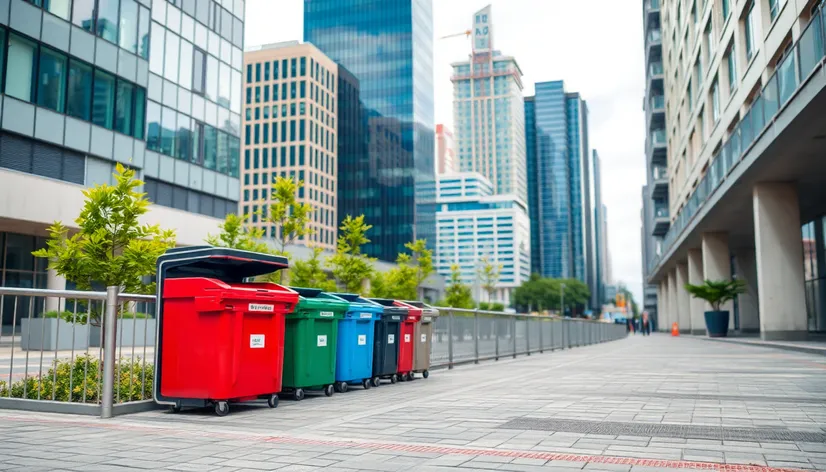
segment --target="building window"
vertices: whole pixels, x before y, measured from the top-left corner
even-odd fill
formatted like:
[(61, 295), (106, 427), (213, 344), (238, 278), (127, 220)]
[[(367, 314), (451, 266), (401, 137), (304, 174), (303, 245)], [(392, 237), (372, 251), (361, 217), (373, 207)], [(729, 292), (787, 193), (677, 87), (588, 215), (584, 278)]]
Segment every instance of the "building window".
[(750, 62), (755, 53), (756, 43), (755, 29), (756, 27), (756, 14), (753, 3), (747, 7), (747, 13), (745, 19), (744, 26), (745, 30), (746, 62)]
[(74, 117), (87, 121), (91, 120), (92, 85), (93, 81), (93, 71), (92, 67), (82, 62), (72, 59), (69, 65), (69, 73), (67, 99), (67, 114)]
[(246, 70), (246, 83), (248, 84), (252, 83), (252, 64), (248, 64)]
[(94, 29), (94, 18), (95, 0), (74, 0), (73, 9), (72, 22), (77, 26), (87, 31), (92, 32)]
[(138, 54), (138, 36), (139, 14), (138, 5), (135, 0), (121, 0), (120, 11), (120, 34), (118, 43), (120, 47), (135, 54)]
[(135, 96), (135, 86), (127, 82), (119, 80), (117, 83), (115, 126), (116, 131), (126, 134), (131, 134), (133, 127), (132, 119)]
[(716, 125), (720, 117), (720, 109), (719, 90), (719, 86), (717, 77), (715, 77), (712, 83), (711, 88), (712, 115), (713, 121)]
[(255, 81), (256, 83), (261, 82), (261, 63), (257, 63), (256, 65), (255, 63)]
[(96, 11), (97, 15), (96, 22), (96, 32), (98, 36), (106, 40), (117, 44), (118, 40), (119, 24), (118, 6), (119, 0), (97, 0), (98, 3)]
[(264, 81), (269, 81), (270, 79), (270, 65), (269, 61), (263, 64), (264, 68)]
[(697, 58), (695, 63), (694, 72), (696, 79), (698, 88), (702, 87), (703, 81), (702, 55), (698, 54)]
[(40, 66), (38, 78), (37, 104), (43, 107), (62, 113), (64, 112), (66, 78), (67, 68), (67, 58), (66, 56), (48, 48), (42, 46), (40, 56)]
[(729, 92), (730, 97), (738, 87), (736, 60), (735, 47), (733, 41), (727, 52), (726, 59), (727, 66), (728, 70)]
[(716, 42), (714, 37), (712, 33), (712, 23), (713, 22), (709, 21), (705, 29), (705, 45), (707, 53), (708, 63), (710, 66), (713, 61), (713, 59), (716, 49)]
[(281, 67), (282, 73), (281, 77), (282, 79), (286, 79), (288, 74), (288, 63), (287, 59), (283, 59), (281, 62)]
[(300, 76), (303, 77), (306, 75), (306, 58), (301, 56), (300, 61)]
[(290, 61), (290, 77), (293, 78), (297, 77), (297, 70), (296, 72), (297, 64), (297, 59), (293, 57)]
[(113, 121), (115, 97), (115, 79), (112, 75), (99, 70), (95, 70), (94, 79), (94, 90), (92, 110), (92, 122), (97, 125), (109, 129), (113, 129)]
[[(202, 96), (205, 92), (206, 86), (206, 53), (202, 50), (194, 47), (193, 52), (193, 62), (192, 85), (192, 91)], [(249, 87), (248, 90), (248, 98), (247, 103), (249, 103)]]
[(33, 83), (35, 75), (37, 48), (37, 44), (14, 34), (9, 34), (8, 42), (5, 93), (10, 96), (26, 101), (31, 102), (34, 100), (34, 90)]
[(774, 21), (778, 16), (781, 9), (784, 5), (786, 0), (769, 0), (769, 5), (770, 15), (771, 21)]

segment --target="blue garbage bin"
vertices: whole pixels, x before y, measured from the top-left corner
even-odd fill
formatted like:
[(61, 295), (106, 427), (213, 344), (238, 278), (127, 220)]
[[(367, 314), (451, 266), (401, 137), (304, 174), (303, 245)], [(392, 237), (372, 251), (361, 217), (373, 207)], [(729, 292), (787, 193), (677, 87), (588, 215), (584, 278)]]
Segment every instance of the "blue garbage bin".
[(364, 389), (369, 389), (372, 384), (377, 384), (379, 379), (372, 379), (373, 367), (374, 325), (376, 320), (380, 318), (383, 311), (383, 307), (356, 294), (336, 293), (335, 296), (343, 299), (350, 304), (343, 318), (339, 320), (336, 365), (336, 390), (340, 392), (346, 392), (350, 384), (361, 384)]

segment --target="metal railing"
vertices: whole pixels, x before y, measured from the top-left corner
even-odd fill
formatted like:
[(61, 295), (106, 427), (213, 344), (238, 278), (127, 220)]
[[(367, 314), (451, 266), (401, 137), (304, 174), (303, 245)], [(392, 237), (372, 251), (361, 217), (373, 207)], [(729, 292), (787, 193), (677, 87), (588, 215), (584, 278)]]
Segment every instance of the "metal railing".
[(126, 411), (136, 409), (136, 403), (152, 400), (153, 364), (155, 341), (154, 296), (117, 293), (117, 287), (112, 287), (105, 292), (94, 292), (0, 287), (0, 319), (4, 323), (0, 328), (0, 408), (9, 408), (100, 415), (105, 418), (112, 417), (114, 408)]
[(626, 336), (625, 326), (594, 320), (562, 318), (558, 317), (448, 308), (439, 308), (440, 316), (435, 319), (432, 338), (431, 364), (434, 368), (441, 367), (452, 368), (457, 365), (507, 358), (605, 342), (620, 339)]
[[(773, 122), (789, 101), (812, 74), (816, 70), (821, 67), (826, 56), (826, 9), (820, 7), (795, 43), (777, 67), (758, 95), (754, 97), (749, 110), (731, 131), (721, 147), (712, 157), (712, 162), (699, 184), (693, 191), (687, 202), (677, 213), (664, 239), (662, 254), (666, 254), (679, 238), (698, 212), (726, 179), (729, 173), (740, 161)], [(661, 257), (653, 258), (649, 267), (649, 274), (661, 263)]]
[[(4, 324), (0, 333), (0, 408), (96, 415), (106, 419), (116, 414), (153, 408), (154, 357), (156, 346), (155, 296), (118, 293), (117, 287), (109, 287), (106, 292), (94, 292), (0, 287), (0, 319)], [(547, 316), (442, 308), (433, 325), (432, 366), (451, 368), (456, 365), (599, 343), (622, 338), (626, 335), (625, 326), (582, 319), (565, 319)]]

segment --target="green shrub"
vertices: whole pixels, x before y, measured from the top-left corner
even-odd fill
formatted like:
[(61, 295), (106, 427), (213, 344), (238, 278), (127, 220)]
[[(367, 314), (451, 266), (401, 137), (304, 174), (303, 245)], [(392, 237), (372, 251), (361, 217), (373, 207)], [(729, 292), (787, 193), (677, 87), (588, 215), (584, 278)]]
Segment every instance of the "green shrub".
[[(11, 395), (9, 395), (9, 387), (6, 381), (0, 381), (0, 397), (38, 399), (47, 400), (51, 400), (53, 393), (56, 401), (68, 402), (71, 397), (71, 402), (99, 403), (99, 392), (102, 388), (101, 381), (101, 362), (96, 358), (84, 354), (75, 358), (73, 363), (67, 360), (56, 360), (50, 369), (39, 378), (35, 374), (16, 381), (11, 384)], [(139, 356), (133, 361), (129, 358), (121, 358), (116, 368), (115, 401), (124, 402), (151, 399), (153, 395), (154, 366), (150, 363), (145, 364)]]
[(69, 319), (70, 323), (73, 318), (73, 313), (68, 311), (59, 312), (54, 310), (43, 313), (41, 316), (42, 318), (53, 319), (60, 318), (65, 320)]

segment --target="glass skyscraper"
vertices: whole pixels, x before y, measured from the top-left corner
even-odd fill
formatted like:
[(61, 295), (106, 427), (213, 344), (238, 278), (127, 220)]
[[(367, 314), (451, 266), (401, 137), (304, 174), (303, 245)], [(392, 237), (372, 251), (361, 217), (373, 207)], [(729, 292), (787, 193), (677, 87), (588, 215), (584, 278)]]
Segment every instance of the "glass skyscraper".
[[(358, 103), (361, 126), (349, 126), (339, 128), (340, 159), (338, 164), (339, 186), (338, 213), (340, 220), (347, 216), (364, 214), (367, 222), (373, 226), (368, 235), (372, 242), (364, 247), (366, 254), (385, 260), (394, 260), (407, 242), (417, 238), (425, 238), (431, 247), (435, 246), (435, 194), (433, 72), (432, 0), (304, 0), (304, 40), (313, 44), (354, 76), (350, 83), (357, 86), (358, 100), (347, 96), (347, 116), (354, 116), (354, 105)], [(363, 153), (352, 152), (363, 148)]]
[(534, 96), (526, 99), (525, 114), (526, 128), (529, 206), (532, 224), (532, 271), (546, 277), (578, 279), (588, 284), (594, 292), (597, 287), (596, 265), (592, 260), (595, 256), (591, 184), (591, 160), (588, 139), (587, 105), (577, 93), (566, 93), (563, 81), (536, 83)]

